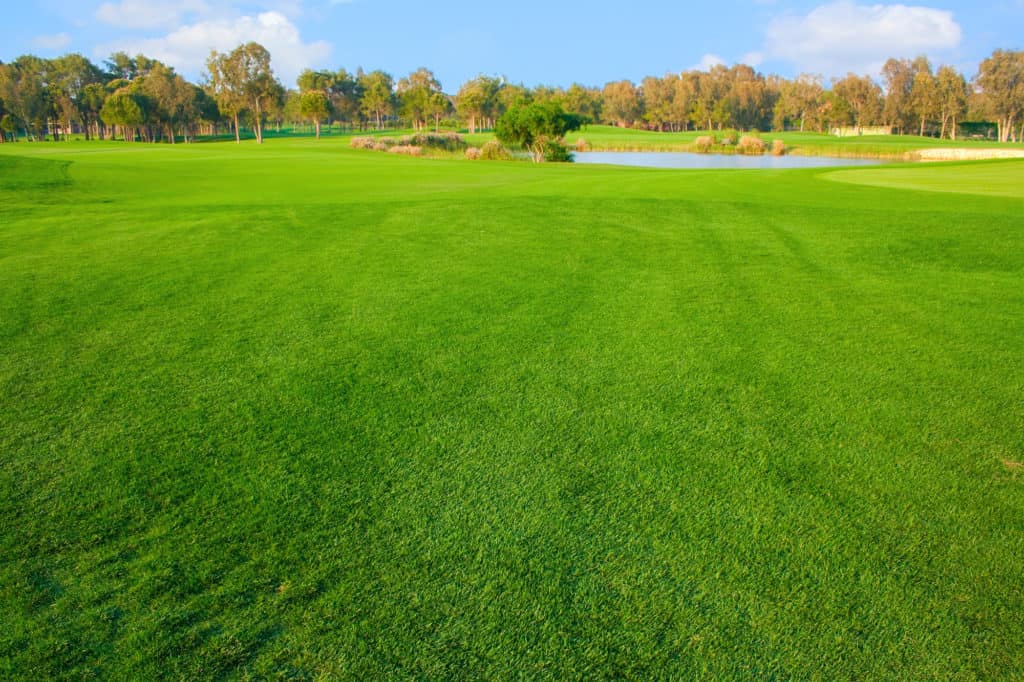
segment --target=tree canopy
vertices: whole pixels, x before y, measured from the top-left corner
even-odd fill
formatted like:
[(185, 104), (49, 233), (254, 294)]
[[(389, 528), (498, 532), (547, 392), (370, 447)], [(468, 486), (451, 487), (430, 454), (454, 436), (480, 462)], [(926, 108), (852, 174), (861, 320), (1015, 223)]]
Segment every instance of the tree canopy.
[[(194, 85), (154, 58), (117, 52), (98, 66), (78, 53), (47, 60), (26, 54), (0, 66), (0, 140), (67, 139), (73, 132), (98, 139), (114, 135), (145, 141), (191, 140), (202, 130), (211, 136), (229, 128), (238, 142), (245, 126), (261, 142), (266, 124), (310, 125), (318, 137), (323, 125), (362, 129), (467, 127), (471, 133), (495, 129), (496, 121), (512, 109), (553, 102), (582, 122), (665, 131), (714, 129), (826, 131), (836, 127), (886, 125), (898, 133), (954, 137), (968, 123), (972, 132), (997, 130), (1000, 141), (1024, 139), (1024, 51), (997, 50), (981, 64), (972, 80), (948, 64), (934, 67), (926, 57), (888, 60), (877, 75), (854, 73), (828, 82), (813, 73), (790, 78), (764, 74), (743, 63), (646, 77), (639, 83), (621, 79), (597, 88), (576, 83), (567, 88), (547, 86), (528, 87), (505, 78), (481, 74), (447, 92), (435, 74), (423, 66), (400, 78), (382, 70), (304, 70), (296, 80), (297, 89), (287, 90), (273, 75), (270, 52), (252, 41), (225, 53), (210, 53), (205, 80)], [(140, 109), (142, 121), (130, 110), (128, 99)], [(106, 101), (116, 94), (124, 95), (107, 108)]]

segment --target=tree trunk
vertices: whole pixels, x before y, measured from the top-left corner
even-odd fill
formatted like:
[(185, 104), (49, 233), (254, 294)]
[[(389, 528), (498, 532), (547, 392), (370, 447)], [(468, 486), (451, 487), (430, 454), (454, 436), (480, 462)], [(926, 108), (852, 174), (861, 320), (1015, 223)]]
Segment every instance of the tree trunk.
[(262, 120), (262, 111), (259, 100), (256, 98), (255, 105), (255, 117), (254, 126), (258, 145), (263, 143)]
[(240, 144), (240, 138), (238, 118), (238, 114), (234, 112), (233, 118), (235, 135), (236, 139), (236, 144)]
[(317, 140), (320, 140), (320, 136), (321, 132), (320, 129), (321, 127), (319, 119), (314, 120), (315, 130), (315, 136)]

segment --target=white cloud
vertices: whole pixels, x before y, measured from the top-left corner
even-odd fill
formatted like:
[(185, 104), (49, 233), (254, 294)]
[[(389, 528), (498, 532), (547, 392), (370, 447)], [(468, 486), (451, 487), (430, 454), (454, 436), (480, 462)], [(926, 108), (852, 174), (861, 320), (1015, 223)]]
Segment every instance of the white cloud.
[(286, 16), (276, 11), (267, 11), (254, 16), (244, 16), (228, 19), (213, 19), (179, 27), (163, 37), (122, 42), (99, 47), (98, 54), (109, 54), (120, 49), (132, 54), (142, 53), (173, 66), (180, 72), (197, 75), (205, 69), (205, 62), (212, 50), (229, 51), (245, 42), (254, 41), (264, 46), (271, 54), (274, 71), (286, 86), (292, 86), (297, 75), (301, 70), (324, 62), (330, 54), (331, 46), (325, 41), (303, 42), (299, 30)]
[(717, 65), (725, 65), (726, 61), (721, 57), (714, 54), (709, 53), (703, 55), (697, 65), (693, 66), (693, 70), (707, 71)]
[(48, 35), (40, 35), (33, 38), (32, 45), (37, 48), (45, 50), (59, 50), (68, 46), (72, 40), (69, 34), (61, 32), (56, 34)]
[(106, 2), (97, 8), (95, 15), (99, 21), (119, 28), (136, 29), (154, 29), (158, 28), (169, 29), (179, 26), (184, 18), (190, 16), (207, 16), (214, 10), (205, 0), (122, 0), (118, 3)]
[(833, 3), (819, 6), (806, 15), (781, 17), (770, 22), (766, 32), (765, 54), (771, 58), (793, 62), (800, 70), (840, 76), (848, 71), (875, 75), (888, 57), (910, 57), (934, 51), (955, 48), (960, 44), (962, 32), (952, 12), (922, 6), (890, 5), (859, 5), (851, 0), (840, 0)]
[(748, 65), (755, 68), (761, 65), (764, 60), (764, 54), (758, 51), (753, 51), (745, 54), (741, 57), (738, 63)]

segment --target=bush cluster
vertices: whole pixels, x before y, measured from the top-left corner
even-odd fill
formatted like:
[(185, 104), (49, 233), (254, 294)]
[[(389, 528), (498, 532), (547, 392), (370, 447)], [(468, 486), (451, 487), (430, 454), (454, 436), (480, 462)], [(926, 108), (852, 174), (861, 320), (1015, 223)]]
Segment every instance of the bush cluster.
[(462, 137), (462, 136), (456, 133), (449, 132), (447, 133), (418, 133), (401, 137), (397, 139), (397, 144), (402, 145), (409, 145), (432, 149), (454, 152), (466, 149), (468, 145)]
[(772, 143), (771, 150), (772, 155), (777, 156), (781, 156), (785, 154), (786, 148), (784, 141), (779, 139), (775, 139)]
[(361, 149), (372, 150), (375, 148), (376, 142), (374, 138), (370, 137), (353, 137), (350, 142), (350, 147), (356, 149)]
[(511, 152), (504, 147), (496, 140), (491, 140), (484, 144), (480, 151), (480, 158), (483, 160), (510, 160), (513, 158)]
[[(390, 151), (396, 147), (409, 148), (418, 148), (419, 152), (414, 155), (421, 155), (424, 149), (428, 149), (453, 152), (465, 149), (468, 145), (461, 136), (455, 133), (418, 133), (397, 138), (382, 137), (378, 138), (365, 136), (352, 138), (349, 146), (353, 148), (380, 151)], [(399, 153), (409, 153), (407, 150)]]
[(467, 160), (479, 160), (481, 157), (481, 150), (476, 147), (470, 147), (466, 149), (465, 155)]
[(391, 146), (386, 150), (390, 153), (403, 154), (411, 156), (422, 156), (424, 147), (413, 145), (396, 144)]
[(740, 139), (737, 145), (737, 152), (742, 154), (753, 155), (763, 155), (766, 149), (766, 143), (758, 137), (750, 135), (743, 135)]
[(586, 152), (591, 150), (592, 146), (588, 141), (581, 137), (576, 141), (575, 146), (575, 150), (579, 152)]

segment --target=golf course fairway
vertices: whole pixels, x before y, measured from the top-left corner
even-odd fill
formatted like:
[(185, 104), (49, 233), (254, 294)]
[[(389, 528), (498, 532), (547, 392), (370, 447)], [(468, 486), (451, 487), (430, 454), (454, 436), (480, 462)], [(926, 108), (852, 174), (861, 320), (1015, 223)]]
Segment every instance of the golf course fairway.
[(0, 677), (27, 679), (1020, 679), (1024, 666), (1024, 162), (784, 171), (684, 171), (412, 158), (351, 149), (339, 139), (202, 144), (26, 143), (0, 147)]

